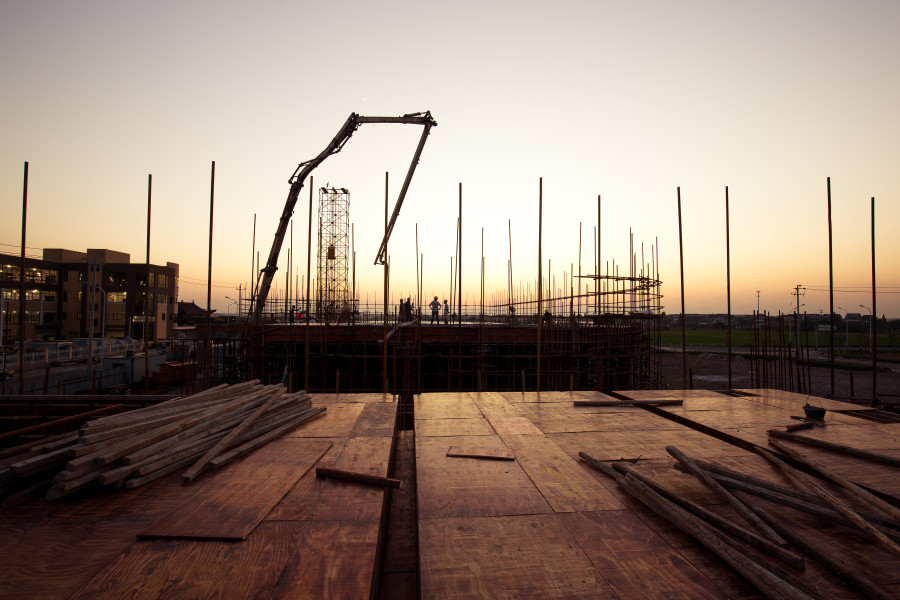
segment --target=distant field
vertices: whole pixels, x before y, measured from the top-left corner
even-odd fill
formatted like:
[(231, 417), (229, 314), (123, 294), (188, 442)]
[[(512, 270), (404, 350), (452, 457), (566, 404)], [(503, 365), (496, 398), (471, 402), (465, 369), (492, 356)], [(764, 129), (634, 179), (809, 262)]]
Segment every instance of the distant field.
[[(723, 329), (703, 329), (701, 330), (685, 330), (685, 343), (689, 346), (727, 346), (727, 332)], [(848, 341), (843, 334), (835, 335), (835, 346), (836, 354), (844, 352), (846, 347), (847, 354), (865, 353), (869, 347), (869, 337), (864, 334), (850, 334)], [(754, 334), (753, 330), (732, 330), (732, 346), (749, 346), (753, 344)], [(681, 329), (671, 329), (661, 331), (662, 345), (681, 346)], [(879, 335), (876, 339), (878, 347), (886, 349), (900, 345), (900, 336)], [(816, 336), (813, 332), (808, 334), (808, 345), (816, 347)], [(823, 334), (819, 336), (818, 343), (820, 347), (825, 347), (828, 343), (827, 337)], [(770, 343), (777, 341), (777, 332), (770, 332)], [(805, 332), (800, 332), (804, 347), (807, 343), (807, 338)]]

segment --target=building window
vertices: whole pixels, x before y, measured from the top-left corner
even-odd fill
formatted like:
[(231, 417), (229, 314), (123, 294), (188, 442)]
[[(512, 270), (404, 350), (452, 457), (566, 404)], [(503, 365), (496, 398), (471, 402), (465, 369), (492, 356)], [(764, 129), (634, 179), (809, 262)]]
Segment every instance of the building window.
[(50, 303), (50, 302), (54, 303), (57, 301), (57, 297), (55, 292), (46, 292), (44, 296), (44, 301)]
[(56, 313), (52, 312), (47, 312), (43, 314), (43, 325), (51, 325), (55, 324), (56, 320)]

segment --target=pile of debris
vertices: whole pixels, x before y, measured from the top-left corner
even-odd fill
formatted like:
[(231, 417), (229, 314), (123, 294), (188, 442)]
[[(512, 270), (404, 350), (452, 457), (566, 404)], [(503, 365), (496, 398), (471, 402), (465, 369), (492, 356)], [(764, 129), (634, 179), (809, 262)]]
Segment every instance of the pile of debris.
[(263, 385), (256, 380), (245, 383), (219, 386), (193, 395), (174, 399), (147, 407), (86, 422), (79, 431), (0, 451), (0, 495), (4, 496), (4, 506), (12, 506), (45, 492), (47, 499), (54, 500), (91, 485), (103, 485), (133, 488), (182, 469), (188, 469), (182, 476), (182, 483), (189, 483), (205, 468), (219, 468), (241, 457), (324, 412), (325, 407), (311, 407), (311, 397), (304, 391), (288, 395), (283, 384)]

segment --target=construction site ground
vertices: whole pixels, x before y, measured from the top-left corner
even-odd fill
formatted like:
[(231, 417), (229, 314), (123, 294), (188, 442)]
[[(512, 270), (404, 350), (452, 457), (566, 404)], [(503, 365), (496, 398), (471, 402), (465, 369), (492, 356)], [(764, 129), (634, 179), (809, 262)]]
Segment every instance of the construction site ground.
[[(429, 598), (758, 598), (762, 594), (721, 560), (621, 490), (615, 482), (578, 459), (581, 451), (600, 461), (627, 460), (636, 471), (720, 515), (741, 523), (733, 509), (692, 476), (675, 470), (667, 446), (675, 446), (687, 455), (786, 486), (793, 485), (752, 449), (768, 446), (767, 430), (797, 423), (807, 396), (778, 391), (750, 389), (733, 396), (710, 390), (621, 392), (621, 396), (639, 400), (682, 400), (682, 404), (647, 408), (628, 406), (575, 406), (575, 401), (613, 398), (593, 392), (432, 393), (415, 396), (412, 407), (402, 407), (394, 397), (377, 394), (314, 394), (312, 404), (328, 411), (228, 468), (201, 474), (192, 484), (182, 486), (178, 472), (136, 489), (92, 489), (52, 502), (40, 498), (0, 511), (0, 598), (83, 598)], [(890, 593), (900, 596), (900, 560), (851, 527), (752, 496), (744, 495)], [(871, 408), (816, 398), (828, 410), (824, 425), (802, 433), (900, 458), (900, 423), (863, 417)], [(791, 446), (898, 505), (900, 496), (898, 468), (790, 442)], [(826, 569), (808, 558), (804, 570), (780, 564), (791, 580), (822, 598), (861, 598)], [(401, 479), (398, 490), (315, 476), (317, 466)], [(821, 484), (839, 497), (852, 502), (831, 484)]]

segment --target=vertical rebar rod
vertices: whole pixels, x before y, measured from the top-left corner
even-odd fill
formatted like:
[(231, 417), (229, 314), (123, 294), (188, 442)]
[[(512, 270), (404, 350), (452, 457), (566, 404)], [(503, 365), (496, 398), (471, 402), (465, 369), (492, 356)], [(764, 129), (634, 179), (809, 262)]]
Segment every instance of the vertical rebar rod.
[(834, 350), (834, 297), (833, 274), (832, 220), (831, 201), (831, 192), (830, 177), (826, 177), (827, 197), (828, 244), (829, 272), (829, 290), (830, 312), (830, 332), (829, 339), (830, 349), (829, 353), (830, 359), (830, 397), (834, 398), (835, 392), (835, 373)]
[(382, 393), (385, 394), (388, 392), (387, 350), (388, 342), (387, 338), (388, 332), (388, 309), (389, 287), (389, 260), (387, 244), (388, 213), (389, 173), (385, 171), (385, 236), (384, 261), (383, 265), (384, 269), (383, 276), (384, 297), (383, 302), (383, 332)]
[(206, 351), (205, 353), (206, 363), (205, 383), (208, 388), (211, 384), (212, 367), (211, 362), (212, 358), (211, 339), (211, 288), (213, 245), (214, 189), (215, 181), (215, 161), (211, 161), (210, 200), (208, 254), (208, 269), (207, 288)]
[(26, 312), (25, 291), (25, 261), (27, 221), (27, 203), (29, 164), (26, 160), (24, 164), (23, 189), (22, 214), (21, 250), (20, 263), (20, 269), (19, 320), (18, 342), (19, 349), (17, 362), (19, 378), (19, 385), (18, 394), (24, 395), (24, 347)]
[(543, 288), (542, 269), (542, 176), (539, 180), (539, 220), (538, 243), (538, 282), (537, 286), (538, 290), (537, 305), (537, 370), (536, 368), (537, 384), (536, 388), (539, 395), (541, 388), (541, 352), (543, 316), (542, 311)]
[(871, 259), (872, 281), (872, 301), (871, 330), (871, 350), (872, 372), (872, 391), (873, 405), (878, 405), (877, 386), (876, 388), (877, 378), (877, 348), (876, 335), (877, 331), (876, 284), (875, 247), (875, 198), (871, 196)]
[(680, 270), (681, 304), (682, 362), (683, 372), (683, 388), (687, 387), (686, 341), (685, 312), (684, 283), (683, 250), (682, 216), (680, 186), (677, 189), (678, 222), (679, 234), (679, 248)]
[(732, 389), (733, 385), (732, 380), (732, 322), (731, 299), (730, 260), (730, 232), (729, 209), (729, 195), (728, 186), (725, 186), (725, 193), (726, 233), (726, 268), (727, 290), (727, 339), (728, 353), (727, 357), (728, 379), (728, 388)]
[(150, 254), (151, 232), (151, 208), (152, 186), (152, 174), (148, 174), (147, 209), (147, 228), (146, 251), (146, 269), (145, 290), (143, 334), (144, 342), (144, 391), (145, 395), (149, 393), (149, 346), (147, 338), (149, 315), (150, 293)]
[(600, 296), (599, 273), (600, 265), (602, 265), (601, 244), (601, 195), (598, 193), (597, 200), (597, 238), (596, 249), (595, 272), (598, 276), (598, 283), (596, 291), (597, 295), (596, 306), (596, 311), (599, 316), (600, 310)]
[(310, 175), (309, 194), (308, 225), (307, 269), (306, 278), (306, 309), (304, 314), (306, 321), (305, 326), (306, 330), (304, 366), (304, 389), (309, 390), (309, 367), (310, 353), (309, 355), (311, 318), (310, 311), (310, 300), (311, 286), (310, 282), (311, 268), (311, 246), (312, 214), (314, 179)]
[(462, 246), (463, 248), (462, 239), (462, 184), (460, 181), (458, 185), (459, 205), (459, 212), (458, 217), (459, 221), (459, 234), (458, 253), (457, 264), (458, 290), (457, 299), (459, 307), (458, 318), (459, 320), (458, 327), (462, 328)]

